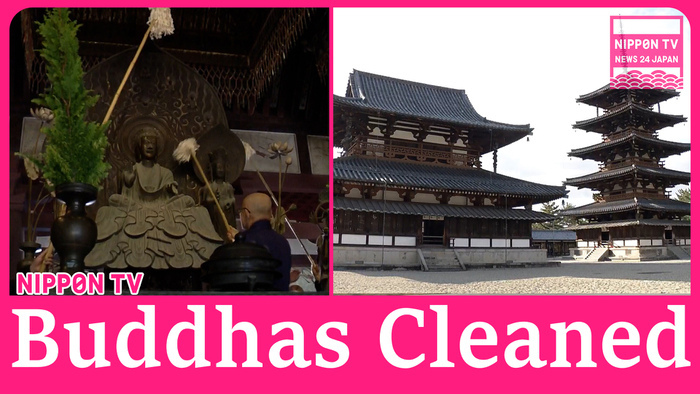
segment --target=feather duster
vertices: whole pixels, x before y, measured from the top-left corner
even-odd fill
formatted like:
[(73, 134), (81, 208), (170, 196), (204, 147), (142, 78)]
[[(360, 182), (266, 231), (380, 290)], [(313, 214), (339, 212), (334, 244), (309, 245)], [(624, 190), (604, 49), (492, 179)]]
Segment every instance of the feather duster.
[(149, 8), (150, 12), (148, 23), (150, 27), (150, 37), (152, 40), (159, 39), (163, 37), (174, 33), (174, 23), (171, 15), (170, 8)]
[(180, 142), (177, 147), (173, 153), (173, 157), (180, 163), (189, 162), (195, 154), (199, 147), (199, 146), (194, 138), (189, 138)]

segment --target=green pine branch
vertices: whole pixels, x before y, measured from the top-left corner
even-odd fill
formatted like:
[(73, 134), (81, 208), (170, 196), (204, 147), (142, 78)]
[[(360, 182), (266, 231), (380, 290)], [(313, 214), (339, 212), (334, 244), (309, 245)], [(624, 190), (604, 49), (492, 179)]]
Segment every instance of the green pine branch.
[(43, 22), (38, 23), (38, 31), (43, 40), (43, 48), (38, 51), (46, 63), (46, 72), (50, 85), (40, 98), (32, 100), (36, 104), (49, 108), (54, 114), (53, 126), (41, 129), (47, 136), (47, 145), (41, 169), (44, 177), (54, 185), (72, 182), (86, 183), (98, 187), (108, 173), (110, 166), (104, 161), (105, 151), (108, 143), (105, 131), (107, 126), (87, 121), (87, 111), (97, 103), (99, 97), (84, 87), (82, 63), (78, 51), (77, 31), (80, 26), (74, 21), (70, 21), (68, 9), (59, 8), (48, 11)]

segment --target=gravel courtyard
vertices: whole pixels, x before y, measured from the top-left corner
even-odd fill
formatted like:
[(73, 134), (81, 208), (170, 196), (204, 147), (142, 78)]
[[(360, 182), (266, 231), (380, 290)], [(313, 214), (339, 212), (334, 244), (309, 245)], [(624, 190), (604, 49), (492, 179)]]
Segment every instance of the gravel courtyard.
[(386, 271), (366, 270), (358, 271), (334, 270), (333, 275), (333, 294), (657, 294), (690, 294), (690, 261), (686, 260), (666, 261), (637, 263), (623, 262), (580, 263), (566, 260), (558, 267), (508, 268), (477, 269), (464, 271), (432, 272), (401, 270)]

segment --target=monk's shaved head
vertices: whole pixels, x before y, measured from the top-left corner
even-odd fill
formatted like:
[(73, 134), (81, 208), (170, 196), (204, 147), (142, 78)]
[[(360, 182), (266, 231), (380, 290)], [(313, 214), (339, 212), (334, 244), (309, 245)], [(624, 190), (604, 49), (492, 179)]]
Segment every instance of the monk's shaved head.
[(243, 201), (243, 207), (248, 209), (252, 215), (261, 218), (271, 218), (271, 213), (272, 203), (270, 198), (267, 194), (259, 193), (254, 193), (245, 197)]
[(270, 198), (267, 194), (261, 193), (254, 193), (245, 197), (242, 203), (241, 214), (240, 216), (241, 222), (246, 229), (249, 229), (252, 224), (260, 220), (270, 220), (272, 217), (272, 203)]

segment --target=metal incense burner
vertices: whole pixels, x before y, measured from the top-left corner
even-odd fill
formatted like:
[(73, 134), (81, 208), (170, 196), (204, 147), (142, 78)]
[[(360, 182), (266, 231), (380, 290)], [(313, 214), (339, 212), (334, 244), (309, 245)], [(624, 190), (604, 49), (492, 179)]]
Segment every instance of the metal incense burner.
[(243, 235), (240, 233), (235, 236), (235, 242), (222, 245), (215, 250), (208, 261), (202, 264), (202, 280), (208, 284), (212, 290), (223, 291), (272, 291), (274, 283), (281, 275), (277, 270), (281, 262), (273, 258), (265, 247), (251, 243), (246, 243)]

